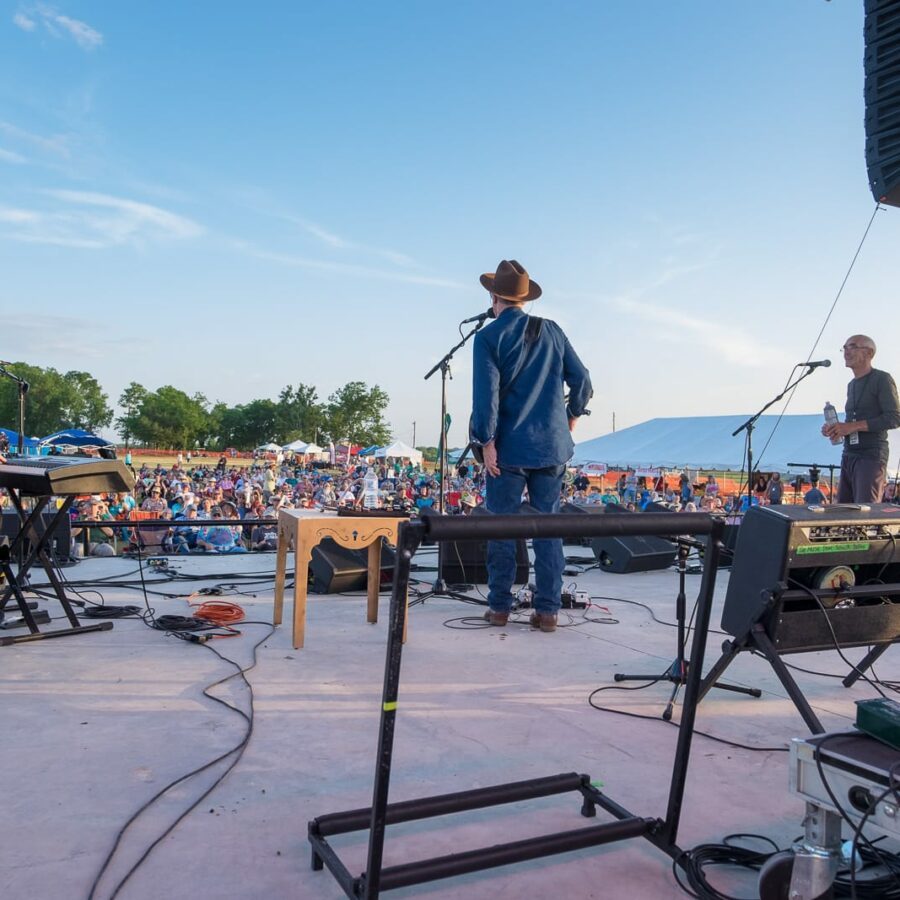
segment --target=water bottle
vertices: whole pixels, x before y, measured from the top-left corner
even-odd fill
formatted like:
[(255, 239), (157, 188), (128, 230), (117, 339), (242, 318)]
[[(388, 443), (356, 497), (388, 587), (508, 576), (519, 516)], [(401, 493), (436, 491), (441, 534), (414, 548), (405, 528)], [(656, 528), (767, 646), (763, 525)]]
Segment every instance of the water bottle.
[(364, 497), (363, 504), (366, 509), (373, 509), (379, 507), (379, 500), (378, 479), (373, 469), (369, 467), (364, 478)]
[[(830, 401), (825, 404), (824, 411), (824, 417), (826, 424), (831, 425), (839, 422), (837, 411), (833, 404)], [(843, 439), (839, 437), (831, 437), (831, 444), (837, 445), (842, 443)]]

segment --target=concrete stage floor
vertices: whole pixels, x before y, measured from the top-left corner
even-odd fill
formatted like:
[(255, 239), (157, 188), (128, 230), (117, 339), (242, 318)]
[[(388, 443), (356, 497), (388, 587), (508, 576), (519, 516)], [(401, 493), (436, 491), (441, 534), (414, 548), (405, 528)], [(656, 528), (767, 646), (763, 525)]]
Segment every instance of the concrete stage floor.
[[(614, 620), (595, 624), (576, 611), (554, 635), (534, 632), (524, 623), (494, 629), (474, 620), (483, 610), (445, 597), (412, 607), (403, 664), (391, 796), (395, 801), (574, 771), (602, 781), (607, 795), (640, 816), (664, 816), (677, 729), (660, 719), (671, 689), (665, 682), (638, 691), (604, 690), (596, 702), (652, 717), (649, 721), (597, 711), (587, 703), (592, 690), (611, 686), (615, 672), (663, 673), (675, 654), (676, 629), (653, 621), (647, 610), (621, 601), (645, 602), (663, 622), (674, 622), (677, 573), (674, 569), (624, 576), (592, 570), (566, 579), (597, 598), (588, 616)], [(246, 729), (240, 717), (204, 697), (201, 689), (233, 671), (208, 648), (248, 665), (253, 643), (267, 634), (266, 625), (242, 625), (243, 636), (203, 646), (182, 642), (128, 618), (107, 631), (0, 648), (0, 688), (3, 712), (0, 895), (6, 900), (84, 899), (120, 829), (161, 787), (235, 746)], [(370, 805), (385, 652), (388, 594), (382, 595), (380, 623), (367, 625), (363, 595), (310, 596), (306, 649), (291, 648), (290, 602), (286, 602), (286, 622), (260, 645), (257, 666), (249, 675), (255, 695), (254, 730), (245, 754), (234, 769), (152, 852), (117, 895), (123, 898), (338, 898), (344, 895), (328, 871), (312, 872), (306, 822), (317, 815)], [(699, 705), (699, 730), (756, 748), (749, 751), (695, 736), (679, 837), (684, 848), (740, 831), (767, 835), (784, 847), (802, 832), (803, 805), (788, 794), (787, 753), (777, 751), (807, 729), (765, 659), (742, 653), (725, 680), (763, 689), (761, 700), (715, 690)], [(682, 897), (667, 857), (644, 839), (633, 840), (390, 892), (387, 896), (443, 898), (620, 898), (647, 900)], [(580, 816), (578, 795), (564, 795), (388, 828), (386, 865), (592, 824)], [(173, 569), (200, 580), (155, 582), (149, 588), (179, 596), (203, 585), (234, 583), (233, 573), (259, 573), (257, 584), (238, 583), (239, 601), (253, 620), (271, 621), (274, 554), (171, 559)], [(95, 896), (105, 900), (152, 842), (206, 790), (224, 766), (220, 764), (176, 787), (130, 828)], [(847, 691), (836, 679), (796, 673), (801, 687), (829, 731), (852, 724), (855, 700), (876, 695), (864, 682)], [(63, 571), (70, 581), (108, 579), (99, 590), (107, 604), (144, 604), (141, 593), (108, 583), (137, 577), (134, 560), (95, 558)], [(366, 835), (361, 832), (333, 840), (354, 875), (365, 867)], [(819, 672), (845, 675), (847, 668), (834, 652), (793, 655), (788, 661)], [(183, 596), (149, 597), (157, 614), (190, 614)], [(755, 877), (718, 876), (720, 889), (754, 897)], [(900, 678), (897, 652), (890, 650), (876, 668), (884, 680)], [(248, 708), (248, 692), (233, 680), (214, 692)], [(720, 572), (712, 626), (717, 627), (729, 574)], [(723, 637), (712, 633), (705, 667), (718, 657)], [(689, 606), (698, 593), (699, 574), (687, 576)], [(435, 551), (423, 550), (415, 559), (422, 567), (435, 564)], [(58, 603), (41, 604), (57, 616)], [(434, 572), (417, 573), (430, 584)]]

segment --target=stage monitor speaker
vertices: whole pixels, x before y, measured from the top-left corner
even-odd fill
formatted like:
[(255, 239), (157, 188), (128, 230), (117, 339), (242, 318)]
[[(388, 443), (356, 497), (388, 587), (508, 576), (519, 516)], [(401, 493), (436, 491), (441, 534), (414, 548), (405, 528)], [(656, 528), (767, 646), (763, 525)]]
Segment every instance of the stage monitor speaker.
[[(605, 506), (601, 504), (594, 504), (582, 505), (569, 502), (565, 502), (560, 505), (559, 513), (573, 515), (590, 515), (601, 514), (605, 511)], [(591, 547), (591, 539), (587, 537), (571, 537), (562, 539), (565, 545), (569, 545)]]
[(870, 187), (876, 202), (900, 207), (900, 0), (866, 0), (864, 33), (865, 41), (864, 67), (865, 73), (865, 105), (866, 161)]
[[(54, 561), (58, 563), (68, 562), (71, 558), (70, 551), (72, 535), (70, 521), (66, 516), (58, 526), (49, 543), (50, 554)], [(20, 531), (21, 523), (15, 510), (3, 510), (0, 534), (8, 538), (10, 543)], [(44, 510), (41, 515), (38, 526), (41, 535), (50, 523), (56, 511)], [(26, 554), (30, 552), (31, 542), (26, 540), (25, 547)]]
[[(356, 550), (343, 547), (330, 538), (325, 538), (313, 548), (309, 568), (311, 579), (309, 588), (312, 592), (322, 594), (361, 591), (368, 588), (368, 549)], [(392, 578), (396, 555), (394, 550), (382, 542), (381, 557), (381, 584), (389, 583)]]
[[(487, 565), (487, 542), (483, 540), (462, 540), (460, 541), (447, 541), (439, 543), (439, 575), (446, 585), (465, 584), (486, 584), (488, 580)], [(529, 580), (529, 561), (526, 540), (516, 540), (516, 564), (515, 583), (525, 585)], [(487, 511), (479, 507), (474, 510), (472, 515), (491, 515)]]
[(621, 537), (597, 537), (592, 542), (593, 550), (602, 570), (613, 574), (626, 574), (670, 568), (674, 562), (677, 550), (674, 544), (666, 539), (654, 536), (625, 536)]
[(900, 636), (900, 556), (896, 552), (900, 531), (896, 507), (878, 503), (861, 509), (837, 505), (815, 511), (805, 506), (752, 507), (744, 516), (740, 529), (722, 615), (722, 629), (736, 638), (746, 634), (760, 623), (779, 653), (834, 649), (834, 645), (859, 646), (895, 640)]

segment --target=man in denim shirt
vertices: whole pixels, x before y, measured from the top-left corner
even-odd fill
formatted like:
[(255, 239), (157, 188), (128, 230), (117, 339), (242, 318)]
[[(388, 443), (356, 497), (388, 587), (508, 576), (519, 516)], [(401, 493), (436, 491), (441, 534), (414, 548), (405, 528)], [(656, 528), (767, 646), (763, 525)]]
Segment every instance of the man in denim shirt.
[[(494, 322), (475, 336), (473, 347), (473, 409), (470, 438), (482, 447), (487, 478), (486, 509), (499, 515), (519, 512), (526, 487), (530, 506), (544, 513), (558, 512), (563, 474), (574, 449), (571, 433), (578, 417), (588, 413), (586, 406), (592, 394), (589, 374), (557, 324), (545, 319), (534, 342), (525, 344), (529, 318), (522, 305), (541, 296), (541, 289), (518, 262), (503, 260), (495, 272), (480, 276), (482, 285), (491, 293)], [(534, 539), (536, 591), (531, 626), (546, 632), (554, 632), (560, 604), (564, 555), (561, 539)], [(511, 591), (516, 573), (515, 541), (492, 541), (488, 543), (489, 611), (485, 617), (493, 625), (506, 626), (513, 599)], [(569, 388), (568, 405), (564, 395), (565, 385)]]

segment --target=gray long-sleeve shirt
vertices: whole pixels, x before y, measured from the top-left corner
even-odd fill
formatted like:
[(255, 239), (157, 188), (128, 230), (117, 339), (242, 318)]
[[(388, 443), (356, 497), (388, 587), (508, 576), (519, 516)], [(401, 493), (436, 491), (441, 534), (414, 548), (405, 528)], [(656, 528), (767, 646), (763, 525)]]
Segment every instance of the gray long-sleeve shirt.
[(890, 374), (881, 370), (874, 369), (859, 378), (854, 378), (848, 385), (846, 408), (846, 421), (867, 421), (868, 431), (858, 432), (859, 443), (851, 443), (852, 434), (844, 438), (844, 452), (856, 456), (870, 458), (880, 458), (886, 465), (889, 451), (887, 431), (900, 426), (900, 404), (895, 383)]

